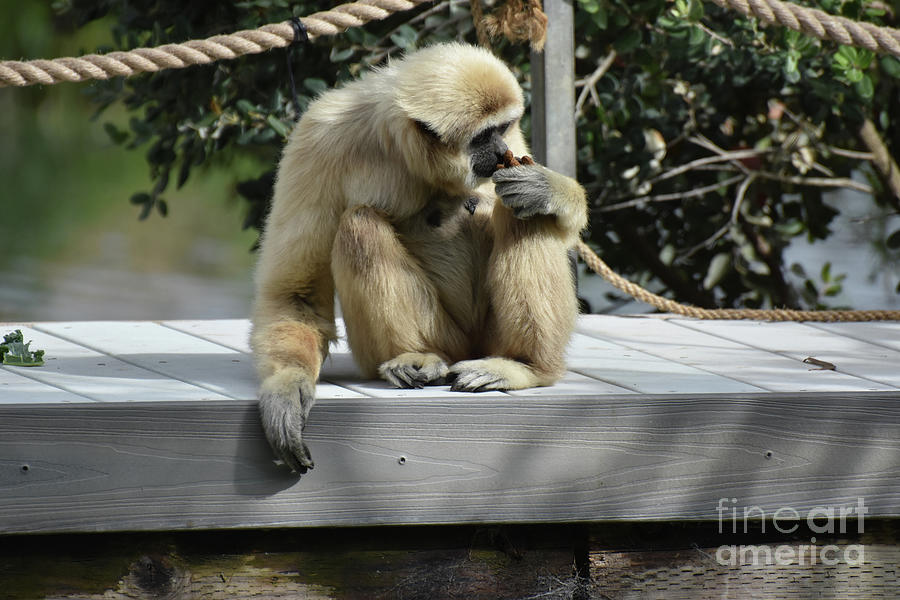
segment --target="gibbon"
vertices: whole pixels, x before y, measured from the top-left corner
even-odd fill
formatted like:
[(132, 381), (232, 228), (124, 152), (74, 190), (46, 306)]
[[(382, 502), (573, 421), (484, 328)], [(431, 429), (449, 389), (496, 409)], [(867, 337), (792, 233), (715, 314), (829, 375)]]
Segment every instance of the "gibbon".
[(572, 179), (535, 164), (498, 169), (508, 148), (516, 157), (528, 153), (518, 122), (523, 114), (523, 94), (512, 72), (488, 50), (452, 42), (418, 50), (339, 88), (327, 91), (310, 104), (286, 143), (277, 173), (272, 207), (263, 231), (256, 275), (251, 340), (260, 379), (259, 407), (263, 428), (277, 458), (299, 474), (314, 466), (301, 434), (314, 401), (315, 384), (330, 341), (335, 338), (334, 297), (337, 292), (353, 357), (366, 376), (379, 376), (400, 388), (452, 382), (453, 391), (507, 390), (550, 385), (564, 373), (564, 350), (574, 326), (577, 304), (567, 253), (588, 221), (583, 187)]

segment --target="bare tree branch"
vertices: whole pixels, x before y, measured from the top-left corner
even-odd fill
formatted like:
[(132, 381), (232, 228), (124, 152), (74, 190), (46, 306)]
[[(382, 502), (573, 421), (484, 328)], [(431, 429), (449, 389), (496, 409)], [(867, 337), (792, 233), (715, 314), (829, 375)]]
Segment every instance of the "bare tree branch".
[(755, 179), (758, 173), (753, 173), (746, 177), (737, 190), (734, 204), (733, 204), (729, 220), (713, 234), (705, 240), (696, 245), (679, 257), (678, 262), (687, 260), (699, 251), (705, 248), (711, 247), (714, 243), (728, 232), (732, 225), (737, 224), (741, 207), (749, 187)]
[(871, 186), (848, 178), (824, 178), (783, 175), (766, 171), (754, 171), (754, 174), (762, 178), (799, 185), (818, 187), (827, 187), (853, 189), (865, 193), (872, 194), (874, 191)]
[[(724, 162), (731, 162), (746, 158), (755, 158), (770, 152), (767, 150), (762, 150), (746, 149), (734, 151), (726, 151), (718, 149), (722, 153), (716, 156), (703, 157), (681, 165), (663, 173), (651, 179), (649, 183), (654, 183), (668, 179), (702, 166), (707, 165)], [(738, 162), (736, 165), (741, 171), (748, 172), (748, 169)]]
[(690, 199), (702, 196), (706, 194), (731, 185), (746, 178), (746, 175), (740, 174), (716, 183), (692, 189), (688, 191), (654, 195), (647, 195), (595, 209), (594, 213), (602, 213), (642, 206), (651, 203)]
[(576, 119), (580, 114), (589, 93), (595, 103), (599, 106), (599, 99), (595, 87), (596, 84), (608, 70), (613, 63), (617, 55), (616, 51), (612, 50), (600, 63), (593, 73), (585, 79), (576, 82), (576, 86), (581, 85), (583, 86), (576, 103), (575, 114)]

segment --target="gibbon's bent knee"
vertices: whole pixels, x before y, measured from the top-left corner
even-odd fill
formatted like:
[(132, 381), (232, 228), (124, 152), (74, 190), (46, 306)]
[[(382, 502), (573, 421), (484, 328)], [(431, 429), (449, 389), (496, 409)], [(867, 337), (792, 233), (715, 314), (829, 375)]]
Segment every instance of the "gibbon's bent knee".
[(363, 273), (369, 271), (380, 261), (386, 257), (396, 253), (398, 244), (394, 230), (383, 214), (374, 207), (366, 206), (356, 206), (346, 211), (342, 216), (334, 242), (332, 260), (340, 266), (357, 273)]

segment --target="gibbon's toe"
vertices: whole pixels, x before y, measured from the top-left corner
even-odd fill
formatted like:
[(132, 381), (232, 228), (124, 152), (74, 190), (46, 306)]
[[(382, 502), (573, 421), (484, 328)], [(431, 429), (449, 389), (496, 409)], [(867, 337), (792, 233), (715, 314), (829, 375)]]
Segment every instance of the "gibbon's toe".
[(277, 459), (287, 466), (294, 472), (300, 475), (306, 474), (309, 470), (314, 468), (314, 463), (307, 445), (301, 440), (296, 440), (296, 443), (292, 443), (287, 447), (277, 449), (273, 449), (276, 455)]
[(472, 360), (458, 362), (450, 368), (450, 375), (453, 379), (451, 387), (452, 391), (470, 392), (499, 391), (510, 389), (510, 384), (506, 377), (485, 360)]
[(404, 353), (382, 364), (379, 368), (379, 373), (386, 381), (399, 388), (421, 388), (427, 385), (432, 385), (442, 383), (448, 371), (447, 365), (438, 355), (427, 353)]

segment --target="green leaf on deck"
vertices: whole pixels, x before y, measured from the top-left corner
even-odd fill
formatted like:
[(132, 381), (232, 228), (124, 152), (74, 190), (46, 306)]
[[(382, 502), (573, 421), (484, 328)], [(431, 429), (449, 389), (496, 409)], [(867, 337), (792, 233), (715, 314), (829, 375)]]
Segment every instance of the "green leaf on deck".
[(43, 359), (44, 351), (40, 350), (31, 351), (29, 347), (31, 342), (25, 343), (21, 330), (16, 330), (13, 332), (3, 336), (3, 342), (0, 346), (0, 364), (6, 365), (27, 367), (42, 366), (44, 363)]

